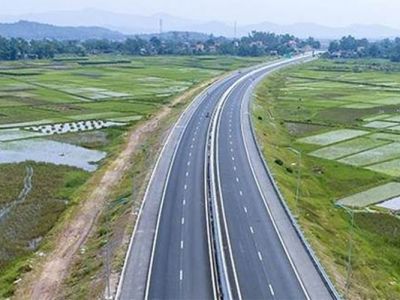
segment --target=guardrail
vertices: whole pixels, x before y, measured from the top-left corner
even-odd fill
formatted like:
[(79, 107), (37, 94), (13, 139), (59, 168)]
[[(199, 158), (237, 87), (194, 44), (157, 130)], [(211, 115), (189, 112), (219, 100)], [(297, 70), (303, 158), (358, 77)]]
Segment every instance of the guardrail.
[(218, 104), (217, 105), (217, 109), (214, 110), (207, 132), (206, 159), (206, 196), (208, 200), (210, 216), (210, 225), (211, 235), (213, 243), (213, 247), (215, 255), (214, 266), (217, 274), (216, 283), (218, 287), (218, 298), (223, 299), (232, 299), (232, 295), (226, 262), (224, 251), (223, 235), (221, 228), (220, 212), (218, 202), (218, 195), (215, 174), (215, 129), (219, 113)]
[[(267, 174), (271, 181), (274, 189), (282, 206), (283, 206), (284, 210), (296, 232), (312, 261), (332, 297), (336, 299), (341, 299), (341, 297), (334, 286), (321, 263), (320, 262), (303, 233), (298, 223), (292, 214), (278, 186), (275, 181), (268, 165), (263, 155), (261, 147), (258, 141), (255, 133), (253, 121), (251, 111), (251, 101), (249, 101), (249, 112), (248, 116), (250, 124), (251, 129), (251, 133), (256, 145), (257, 151), (262, 161)], [(261, 76), (261, 78), (257, 80), (256, 84), (266, 76)]]

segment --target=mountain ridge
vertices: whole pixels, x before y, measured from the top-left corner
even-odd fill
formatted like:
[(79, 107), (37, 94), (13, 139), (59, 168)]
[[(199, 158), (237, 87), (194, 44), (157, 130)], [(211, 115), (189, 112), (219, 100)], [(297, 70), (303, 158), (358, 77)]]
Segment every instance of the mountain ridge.
[(29, 40), (53, 39), (62, 40), (76, 40), (99, 39), (120, 40), (124, 40), (126, 37), (119, 32), (97, 26), (58, 26), (50, 24), (21, 20), (15, 23), (0, 23), (0, 36), (8, 38), (21, 38)]
[[(78, 26), (101, 27), (127, 35), (144, 34), (150, 34), (162, 31), (178, 31), (197, 32), (219, 36), (234, 37), (234, 31), (233, 24), (228, 24), (218, 21), (209, 21), (207, 22), (178, 17), (163, 13), (155, 14), (148, 16), (144, 16), (136, 14), (110, 12), (96, 9), (87, 9), (78, 11), (59, 11), (46, 13), (22, 15), (18, 16), (0, 16), (0, 22), (14, 22), (21, 19), (60, 26)], [(279, 34), (289, 33), (301, 38), (306, 38), (310, 36), (320, 39), (337, 39), (343, 36), (352, 35), (358, 38), (379, 39), (400, 36), (400, 29), (378, 24), (353, 24), (348, 26), (334, 27), (307, 22), (302, 22), (291, 24), (278, 24), (266, 21), (254, 24), (238, 26), (236, 32), (238, 37), (248, 35), (252, 30), (271, 32)], [(164, 21), (160, 29), (160, 19)]]

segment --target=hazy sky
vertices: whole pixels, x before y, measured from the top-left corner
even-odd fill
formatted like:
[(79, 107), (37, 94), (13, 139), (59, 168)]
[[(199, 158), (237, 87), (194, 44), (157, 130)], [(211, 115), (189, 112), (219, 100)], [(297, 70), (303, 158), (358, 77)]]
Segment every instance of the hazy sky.
[(0, 0), (0, 15), (45, 12), (55, 10), (74, 10), (86, 8), (95, 8), (117, 12), (145, 15), (163, 12), (176, 16), (208, 21), (213, 20), (232, 22), (236, 20), (241, 24), (248, 24), (266, 21), (285, 24), (299, 22), (314, 22), (326, 25), (341, 26), (355, 23), (370, 24), (374, 23), (388, 25), (400, 28), (400, 0), (11, 0)]

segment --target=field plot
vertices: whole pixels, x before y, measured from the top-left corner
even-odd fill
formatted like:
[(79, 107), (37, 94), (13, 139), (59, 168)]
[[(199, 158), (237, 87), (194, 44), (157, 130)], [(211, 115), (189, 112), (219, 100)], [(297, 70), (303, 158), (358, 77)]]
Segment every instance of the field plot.
[(347, 104), (343, 105), (343, 108), (358, 109), (366, 109), (379, 107), (382, 105), (380, 104), (362, 103), (354, 103), (350, 104)]
[(64, 134), (66, 133), (86, 131), (95, 130), (99, 130), (105, 128), (113, 127), (118, 126), (125, 126), (127, 123), (119, 123), (110, 121), (96, 120), (91, 120), (87, 121), (83, 121), (63, 123), (59, 123), (27, 127), (24, 128), (25, 130), (30, 131), (44, 135)]
[(340, 162), (356, 166), (363, 166), (375, 164), (381, 162), (392, 159), (400, 157), (400, 143), (393, 143), (386, 145), (367, 151), (362, 152), (351, 156), (349, 156), (338, 161)]
[(368, 123), (364, 125), (364, 127), (371, 128), (372, 128), (378, 129), (383, 128), (393, 127), (399, 124), (397, 123), (381, 121), (374, 121), (369, 123)]
[(383, 120), (387, 121), (400, 123), (400, 116), (391, 116), (391, 117), (383, 119)]
[(31, 132), (23, 130), (16, 128), (18, 129), (0, 129), (0, 142), (15, 140), (30, 138), (35, 137), (41, 136), (45, 135), (43, 133), (35, 132)]
[(396, 134), (384, 133), (375, 133), (368, 136), (370, 139), (374, 139), (387, 141), (400, 142), (400, 135)]
[(84, 64), (78, 64), (75, 60), (58, 61), (54, 62), (48, 61), (44, 64), (32, 64), (32, 73), (28, 64), (23, 66), (26, 76), (17, 76), (13, 73), (0, 74), (0, 125), (5, 124), (29, 122), (39, 122), (43, 119), (51, 119), (57, 121), (66, 120), (78, 115), (86, 115), (98, 113), (107, 113), (112, 117), (129, 117), (133, 114), (145, 118), (150, 114), (158, 110), (161, 105), (168, 104), (173, 96), (207, 79), (220, 75), (223, 71), (241, 66), (246, 66), (258, 62), (265, 61), (265, 58), (249, 59), (230, 57), (219, 58), (215, 57), (202, 58), (198, 57), (189, 58), (175, 57), (164, 58), (150, 57), (122, 57), (123, 63), (114, 64), (115, 59), (110, 55), (87, 59)]
[(373, 204), (379, 203), (389, 199), (391, 199), (400, 195), (400, 183), (392, 182), (387, 184), (373, 188), (351, 196), (341, 199), (337, 201), (338, 204), (353, 207), (364, 207)]
[(395, 126), (388, 128), (391, 130), (396, 131), (400, 131), (400, 125), (396, 126)]
[(356, 153), (360, 152), (376, 147), (389, 143), (389, 142), (381, 140), (375, 140), (367, 138), (359, 138), (344, 142), (320, 149), (310, 153), (310, 155), (326, 159), (334, 160), (346, 156)]
[(400, 197), (397, 197), (386, 201), (376, 205), (379, 207), (381, 207), (394, 211), (399, 211), (400, 209)]
[(367, 167), (367, 169), (377, 172), (383, 173), (388, 175), (390, 176), (399, 177), (400, 175), (400, 159), (397, 159), (393, 160), (385, 162)]
[(363, 121), (370, 122), (380, 120), (385, 120), (391, 116), (390, 114), (379, 114), (365, 118), (363, 118)]
[(321, 134), (308, 137), (299, 140), (299, 142), (304, 143), (320, 145), (327, 145), (351, 139), (357, 137), (365, 135), (369, 133), (368, 131), (357, 130), (345, 129), (339, 129), (341, 130), (337, 130)]

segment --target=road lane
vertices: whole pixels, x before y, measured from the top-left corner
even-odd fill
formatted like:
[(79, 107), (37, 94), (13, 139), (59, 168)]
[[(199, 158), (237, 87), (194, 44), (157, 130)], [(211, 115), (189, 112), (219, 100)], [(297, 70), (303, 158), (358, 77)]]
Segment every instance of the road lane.
[(271, 221), (267, 216), (264, 205), (248, 161), (241, 131), (240, 114), (240, 106), (245, 92), (252, 82), (251, 78), (240, 83), (231, 93), (222, 110), (219, 129), (218, 152), (221, 187), (231, 244), (241, 292), (243, 299), (275, 299), (305, 299), (305, 295), (286, 255)]
[(206, 225), (204, 187), (204, 168), (205, 160), (204, 153), (207, 137), (207, 131), (211, 113), (224, 92), (236, 80), (239, 74), (219, 85), (216, 89), (209, 92), (206, 98), (196, 111), (187, 125), (173, 161), (164, 196), (156, 240), (154, 247), (154, 256), (149, 273), (147, 297), (151, 299), (213, 299), (214, 295), (211, 269)]
[[(214, 256), (209, 247), (208, 214), (204, 187), (205, 183), (206, 144), (210, 136), (209, 127), (212, 112), (226, 99), (220, 114), (217, 139), (218, 178), (221, 189), (223, 214), (226, 225), (226, 235), (229, 241), (225, 253), (232, 269), (228, 277), (232, 274), (236, 275), (238, 290), (231, 293), (246, 299), (305, 299), (308, 294), (304, 289), (277, 228), (271, 214), (267, 210), (264, 195), (255, 176), (252, 164), (254, 159), (249, 157), (241, 128), (241, 105), (248, 95), (249, 88), (260, 75), (289, 63), (286, 61), (250, 75), (246, 75), (252, 70), (245, 70), (213, 85), (193, 109), (190, 115), (186, 115), (186, 120), (178, 121), (179, 127), (172, 131), (182, 131), (180, 138), (175, 134), (173, 156), (171, 153), (172, 145), (166, 145), (170, 152), (160, 156), (161, 160), (170, 157), (168, 172), (164, 180), (154, 181), (163, 178), (158, 167), (154, 171), (155, 175), (149, 186), (149, 193), (152, 197), (146, 200), (149, 204), (145, 205), (128, 254), (117, 299), (211, 299), (216, 297), (215, 278), (211, 262)], [(316, 292), (326, 288), (310, 258), (305, 254), (298, 259), (305, 263), (294, 262), (296, 266), (303, 266), (302, 279), (307, 272), (314, 274), (307, 282), (307, 288)], [(163, 190), (157, 216), (157, 222), (144, 222), (148, 216), (155, 218), (156, 196), (159, 191)], [(151, 258), (141, 259), (141, 255), (150, 251), (148, 246), (142, 246), (144, 238), (148, 245), (152, 235), (154, 241), (151, 248)], [(312, 295), (324, 295), (316, 299), (329, 299), (327, 291), (312, 293)], [(294, 248), (301, 247), (301, 252), (307, 253), (299, 241)], [(229, 277), (230, 287), (235, 286), (234, 279)], [(146, 269), (147, 279), (144, 285), (143, 274)], [(292, 227), (289, 221), (285, 220), (286, 226)], [(166, 161), (161, 168), (166, 172)], [(278, 216), (279, 220), (283, 219), (279, 211)], [(229, 97), (225, 97), (230, 90)], [(268, 187), (269, 192), (274, 190)]]

